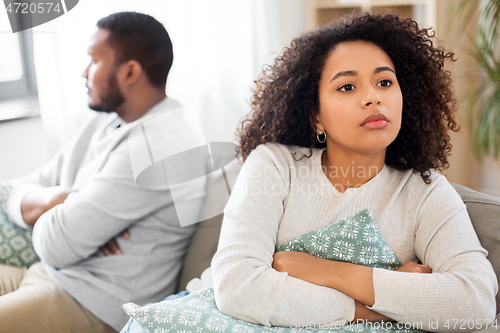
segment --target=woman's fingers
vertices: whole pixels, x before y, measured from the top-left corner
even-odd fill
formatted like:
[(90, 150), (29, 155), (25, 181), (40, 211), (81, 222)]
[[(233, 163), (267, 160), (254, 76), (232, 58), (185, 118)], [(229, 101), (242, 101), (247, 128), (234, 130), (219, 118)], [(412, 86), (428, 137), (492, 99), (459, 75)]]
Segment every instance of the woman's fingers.
[(432, 269), (427, 265), (423, 265), (415, 263), (410, 261), (397, 269), (395, 270), (397, 271), (415, 273), (432, 273)]

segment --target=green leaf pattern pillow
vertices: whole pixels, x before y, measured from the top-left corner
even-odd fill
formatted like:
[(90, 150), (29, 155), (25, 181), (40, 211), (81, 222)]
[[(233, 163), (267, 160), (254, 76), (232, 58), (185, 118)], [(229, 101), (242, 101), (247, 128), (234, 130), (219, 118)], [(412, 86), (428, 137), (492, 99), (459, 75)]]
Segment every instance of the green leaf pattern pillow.
[(401, 266), (400, 262), (384, 239), (382, 238), (374, 221), (368, 209), (365, 209), (339, 222), (310, 232), (294, 239), (278, 247), (276, 251), (284, 251), (305, 252), (323, 258), (340, 261), (348, 262), (371, 267), (376, 267), (393, 270)]
[[(230, 333), (258, 333), (262, 332), (277, 333), (284, 333), (315, 332), (319, 333), (336, 332), (378, 333), (393, 332), (410, 333), (423, 332), (413, 328), (398, 329), (395, 323), (386, 323), (385, 326), (379, 323), (353, 324), (323, 328), (301, 328), (269, 327), (253, 324), (224, 315), (218, 311), (214, 299), (213, 288), (209, 287), (178, 299), (165, 301), (140, 307), (132, 303), (123, 304), (124, 310), (139, 323), (144, 332), (155, 333), (177, 332), (182, 333), (190, 332), (203, 333), (219, 332)], [(397, 269), (401, 264), (388, 245), (381, 236), (370, 212), (366, 209), (338, 223), (315, 230), (288, 242), (277, 248), (277, 251), (295, 251), (306, 252), (321, 257), (334, 260), (340, 260), (373, 267), (379, 267), (389, 269)]]
[(22, 228), (10, 222), (6, 213), (6, 204), (8, 196), (12, 188), (10, 185), (4, 183), (0, 183), (0, 264), (4, 264), (19, 267), (28, 267), (40, 261), (33, 248), (32, 243), (32, 231), (27, 229)]

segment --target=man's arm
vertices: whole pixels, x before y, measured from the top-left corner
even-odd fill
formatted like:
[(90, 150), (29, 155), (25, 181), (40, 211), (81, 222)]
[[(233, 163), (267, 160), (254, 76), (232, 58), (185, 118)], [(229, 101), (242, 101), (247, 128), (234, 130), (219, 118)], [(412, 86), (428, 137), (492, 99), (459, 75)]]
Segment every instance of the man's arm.
[(33, 227), (36, 222), (41, 215), (55, 206), (64, 202), (69, 194), (74, 191), (67, 188), (59, 186), (52, 186), (50, 187), (38, 187), (29, 192), (23, 199), (21, 205), (21, 211), (22, 217), (28, 226)]
[[(22, 217), (28, 226), (33, 227), (36, 222), (42, 214), (65, 201), (67, 197), (74, 190), (59, 186), (53, 186), (51, 187), (38, 187), (29, 192), (24, 198), (21, 204), (21, 209)], [(106, 255), (114, 255), (121, 254), (122, 252), (117, 240), (115, 237), (99, 248)], [(130, 232), (126, 230), (119, 235), (125, 239), (130, 239)]]
[(70, 195), (62, 205), (58, 205), (41, 216), (34, 226), (33, 239), (33, 245), (39, 257), (49, 265), (59, 268), (73, 264), (89, 257), (98, 251), (100, 247), (139, 221), (168, 204), (173, 204), (169, 191), (155, 191), (138, 187), (133, 178), (126, 142), (110, 155), (104, 168), (77, 192)]
[(17, 179), (13, 181), (13, 187), (7, 202), (7, 212), (11, 221), (17, 225), (24, 228), (32, 228), (39, 217), (48, 210), (60, 203), (64, 202), (67, 196), (64, 192), (69, 192), (66, 186), (62, 187), (60, 183), (60, 176), (61, 168), (66, 158), (67, 153), (71, 144), (67, 144), (46, 164), (40, 167), (28, 176)]
[[(7, 202), (7, 209), (10, 220), (19, 226), (24, 228), (28, 228), (32, 227), (39, 217), (48, 210), (65, 200), (70, 191), (69, 188), (72, 184), (71, 172), (76, 170), (80, 164), (91, 136), (97, 126), (102, 122), (103, 116), (99, 115), (92, 118), (76, 133), (74, 137), (61, 148), (50, 161), (40, 167), (28, 176), (14, 180), (13, 187)], [(66, 172), (65, 180), (60, 178), (63, 173), (63, 169), (71, 171), (70, 173)]]

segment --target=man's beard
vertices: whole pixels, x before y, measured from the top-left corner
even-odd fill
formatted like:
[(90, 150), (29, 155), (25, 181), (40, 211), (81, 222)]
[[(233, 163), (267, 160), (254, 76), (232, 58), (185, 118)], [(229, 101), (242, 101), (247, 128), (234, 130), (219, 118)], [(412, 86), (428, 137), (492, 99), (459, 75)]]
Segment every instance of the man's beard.
[(115, 112), (118, 107), (122, 105), (125, 99), (119, 89), (116, 77), (116, 71), (115, 71), (109, 75), (108, 82), (108, 88), (105, 94), (99, 96), (100, 100), (100, 104), (89, 104), (89, 108), (95, 111), (104, 112)]

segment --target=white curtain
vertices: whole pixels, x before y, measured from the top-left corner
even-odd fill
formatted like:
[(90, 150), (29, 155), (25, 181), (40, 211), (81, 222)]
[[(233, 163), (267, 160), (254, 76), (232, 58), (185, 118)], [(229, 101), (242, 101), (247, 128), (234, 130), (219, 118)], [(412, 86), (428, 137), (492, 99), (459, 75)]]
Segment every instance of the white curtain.
[(89, 60), (86, 49), (98, 19), (114, 12), (125, 11), (136, 11), (150, 14), (164, 24), (172, 40), (174, 51), (174, 62), (167, 84), (167, 94), (196, 111), (203, 127), (204, 136), (207, 141), (232, 141), (237, 124), (249, 111), (249, 102), (252, 84), (265, 63), (269, 63), (297, 35), (307, 28), (307, 0), (91, 0), (80, 0), (77, 6), (66, 14), (41, 26), (34, 28), (35, 61), (43, 125), (49, 136), (52, 152), (71, 136), (82, 121), (92, 113), (87, 107), (85, 80), (81, 75)]

